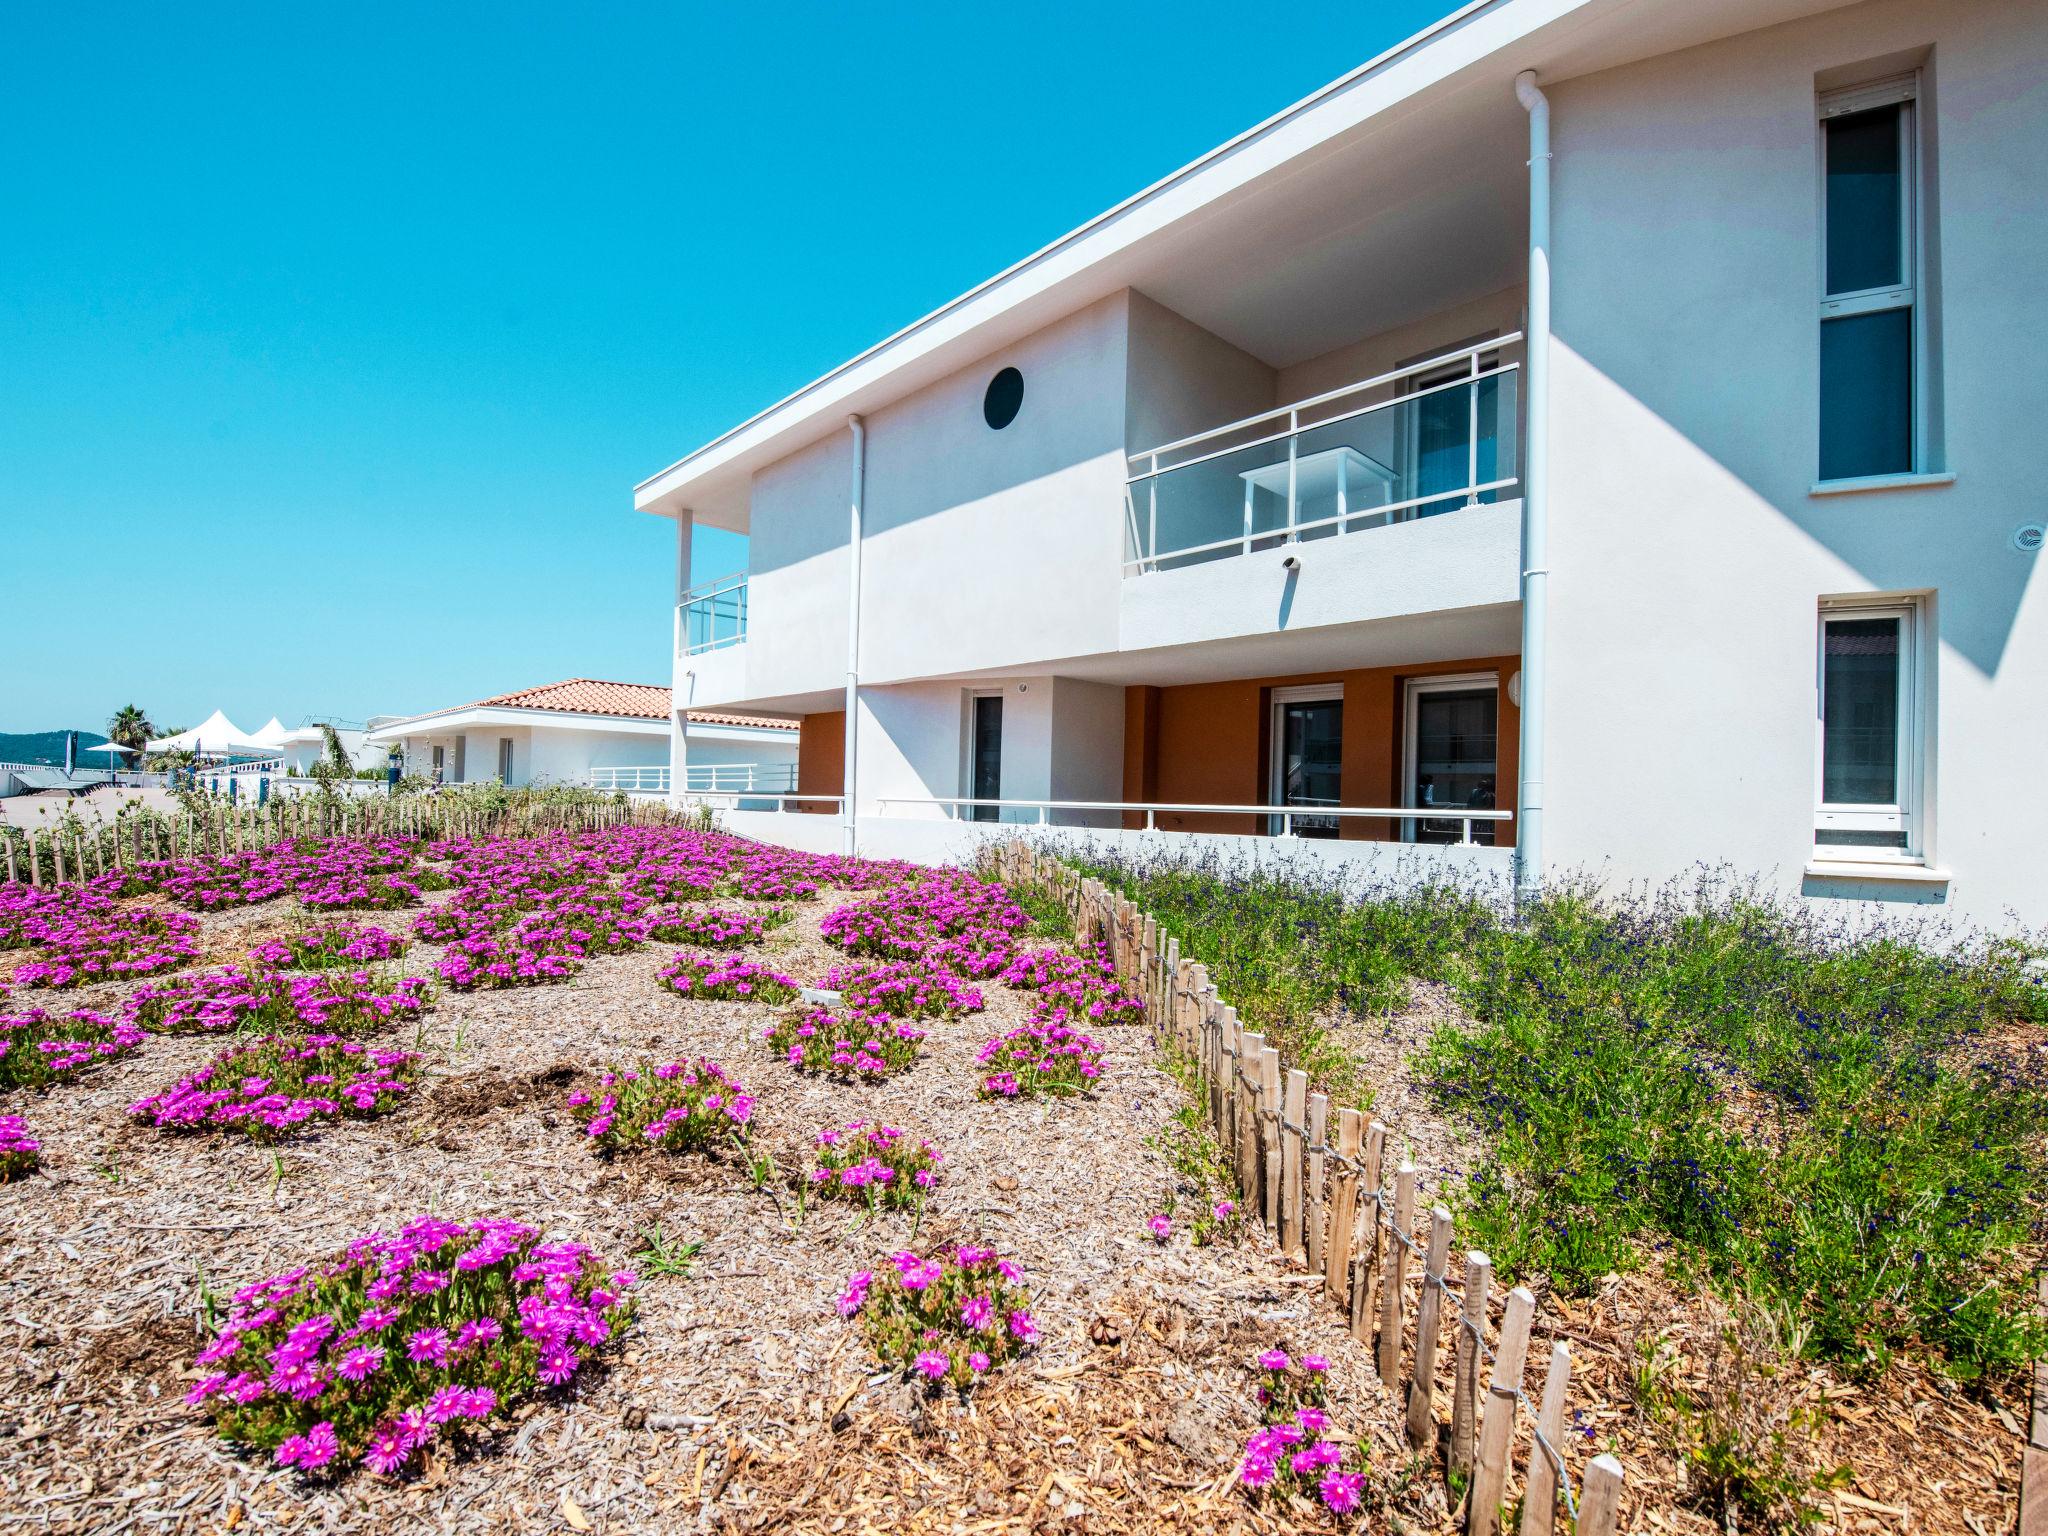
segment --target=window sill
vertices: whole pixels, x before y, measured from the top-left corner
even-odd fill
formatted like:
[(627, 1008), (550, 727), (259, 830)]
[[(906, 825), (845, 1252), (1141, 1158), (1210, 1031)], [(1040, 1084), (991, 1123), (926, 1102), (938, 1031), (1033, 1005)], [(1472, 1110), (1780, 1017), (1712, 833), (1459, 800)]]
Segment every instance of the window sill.
[(1805, 864), (1804, 873), (1811, 878), (1934, 884), (1949, 884), (1953, 878), (1948, 871), (1921, 864), (1816, 859)]
[(1809, 495), (1815, 497), (1891, 490), (1938, 487), (1953, 484), (1957, 478), (1954, 472), (1928, 472), (1884, 475), (1817, 481), (1810, 486)]

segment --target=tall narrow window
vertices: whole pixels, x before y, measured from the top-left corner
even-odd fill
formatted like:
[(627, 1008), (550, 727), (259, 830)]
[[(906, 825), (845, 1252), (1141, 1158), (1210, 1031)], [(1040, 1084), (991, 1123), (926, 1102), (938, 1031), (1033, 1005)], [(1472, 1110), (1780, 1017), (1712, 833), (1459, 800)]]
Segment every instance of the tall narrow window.
[[(995, 800), (1001, 797), (1002, 720), (1003, 697), (999, 694), (985, 694), (972, 697), (971, 794), (975, 800)], [(974, 805), (970, 811), (970, 820), (995, 822), (1001, 820), (1001, 807), (994, 805)]]
[(502, 783), (509, 785), (512, 781), (514, 743), (512, 738), (499, 738), (498, 749), (498, 777)]
[(1822, 169), (1822, 290), (1820, 306), (1820, 417), (1819, 478), (1824, 481), (1909, 473), (1918, 467), (1919, 350), (1918, 325), (1919, 209), (1915, 117), (1917, 77), (1908, 76), (1819, 98)]
[[(1336, 808), (1341, 802), (1343, 703), (1342, 685), (1312, 685), (1275, 688), (1272, 693), (1270, 782), (1273, 805)], [(1270, 831), (1276, 835), (1290, 829), (1297, 836), (1331, 838), (1339, 836), (1338, 817), (1327, 815), (1269, 816)]]
[(1922, 856), (1921, 771), (1927, 726), (1918, 683), (1919, 604), (1843, 604), (1823, 607), (1819, 631), (1816, 850), (1824, 856), (1840, 859), (1912, 859)]

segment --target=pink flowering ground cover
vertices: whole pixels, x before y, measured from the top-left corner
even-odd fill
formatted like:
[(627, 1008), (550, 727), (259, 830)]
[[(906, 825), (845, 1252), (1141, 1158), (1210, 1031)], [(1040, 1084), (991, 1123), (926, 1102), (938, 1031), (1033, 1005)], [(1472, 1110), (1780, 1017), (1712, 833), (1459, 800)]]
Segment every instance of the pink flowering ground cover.
[(1019, 1268), (990, 1248), (964, 1245), (947, 1255), (924, 1258), (908, 1250), (891, 1255), (891, 1267), (880, 1272), (862, 1271), (850, 1277), (836, 1304), (841, 1315), (857, 1320), (878, 1361), (937, 1387), (943, 1382), (963, 1391), (1001, 1365), (1017, 1357), (1032, 1345), (1039, 1334)]
[(1071, 1096), (1092, 1091), (1103, 1070), (1101, 1044), (1063, 1024), (1036, 1020), (988, 1041), (976, 1056), (984, 1075), (978, 1091), (979, 1097), (1012, 1099), (1045, 1096)]
[(1238, 1484), (1256, 1498), (1272, 1500), (1283, 1507), (1293, 1498), (1314, 1499), (1336, 1516), (1354, 1514), (1364, 1494), (1367, 1468), (1362, 1442), (1341, 1443), (1329, 1438), (1330, 1421), (1323, 1407), (1327, 1360), (1317, 1354), (1304, 1355), (1298, 1364), (1277, 1348), (1259, 1356), (1261, 1383), (1257, 1391), (1264, 1425), (1249, 1437), (1239, 1464)]
[(132, 908), (39, 915), (23, 923), (30, 942), (41, 946), (44, 958), (17, 966), (12, 978), (14, 985), (65, 988), (158, 974), (188, 965), (198, 957), (197, 920), (187, 914), (165, 910)]
[(124, 1020), (157, 1033), (208, 1033), (226, 1029), (363, 1033), (420, 1017), (432, 1001), (429, 985), (422, 977), (393, 978), (368, 970), (319, 972), (301, 977), (244, 967), (230, 967), (141, 986), (123, 1001)]
[(26, 1121), (20, 1116), (0, 1114), (0, 1184), (35, 1171), (40, 1165), (40, 1142), (30, 1134)]
[(39, 1088), (77, 1075), (95, 1062), (130, 1053), (143, 1043), (144, 1032), (132, 1024), (82, 1009), (58, 1016), (34, 1007), (24, 1012), (0, 1015), (0, 1089), (19, 1087)]
[(647, 936), (663, 943), (691, 943), (706, 949), (729, 949), (762, 942), (770, 930), (788, 920), (790, 914), (785, 908), (772, 906), (759, 910), (739, 910), (716, 908), (683, 911), (666, 915), (651, 921)]
[(339, 1119), (368, 1120), (391, 1111), (413, 1090), (422, 1057), (412, 1052), (374, 1047), (327, 1034), (300, 1038), (272, 1037), (233, 1047), (168, 1090), (130, 1106), (129, 1116), (160, 1129), (228, 1131), (262, 1142), (276, 1141), (306, 1126)]
[(681, 954), (660, 975), (660, 983), (678, 994), (696, 1000), (741, 1001), (776, 1004), (795, 1000), (801, 989), (796, 981), (753, 962), (709, 956)]
[(455, 1221), (422, 1215), (393, 1237), (371, 1232), (325, 1263), (297, 1268), (242, 1288), (217, 1336), (196, 1358), (203, 1375), (186, 1400), (208, 1412), (221, 1436), (282, 1466), (331, 1477), (361, 1467), (387, 1478), (403, 1472), (427, 1448), (497, 1419), (535, 1391), (566, 1386), (631, 1317), (630, 1272), (612, 1272), (580, 1243), (541, 1241), (537, 1229), (507, 1220)]
[(912, 961), (864, 961), (832, 967), (823, 984), (826, 989), (843, 992), (847, 1007), (904, 1018), (955, 1016), (983, 1008), (982, 991), (946, 970)]
[[(836, 909), (822, 921), (820, 931), (826, 940), (854, 955), (913, 960), (932, 957), (933, 943), (946, 940), (962, 960), (979, 956), (998, 971), (1014, 951), (1016, 936), (1029, 926), (1030, 919), (1001, 886), (981, 881), (960, 871), (930, 871), (915, 881), (883, 890), (867, 900)], [(955, 965), (973, 975), (988, 971)]]
[(343, 966), (354, 967), (401, 957), (409, 947), (408, 939), (376, 926), (342, 920), (313, 926), (257, 945), (249, 951), (250, 962), (266, 969), (326, 969)]
[(742, 1135), (757, 1100), (715, 1061), (700, 1059), (609, 1070), (602, 1074), (596, 1094), (580, 1090), (570, 1094), (567, 1105), (593, 1144), (612, 1153), (656, 1149), (671, 1151), (703, 1150), (719, 1141)]
[(878, 1081), (914, 1065), (927, 1031), (885, 1012), (851, 1008), (836, 1010), (820, 1007), (791, 1009), (763, 1031), (768, 1047), (800, 1070), (841, 1078)]
[(807, 1178), (812, 1191), (821, 1198), (860, 1202), (869, 1206), (908, 1207), (919, 1203), (939, 1182), (942, 1154), (928, 1141), (879, 1122), (854, 1121), (840, 1128), (827, 1128), (816, 1135), (816, 1162)]
[(1143, 1001), (1123, 988), (1118, 981), (1105, 944), (1098, 943), (1092, 956), (1083, 957), (1050, 947), (1019, 952), (999, 976), (1005, 984), (1034, 991), (1041, 999), (1039, 1016), (1057, 1023), (1100, 1025), (1138, 1024), (1143, 1021)]

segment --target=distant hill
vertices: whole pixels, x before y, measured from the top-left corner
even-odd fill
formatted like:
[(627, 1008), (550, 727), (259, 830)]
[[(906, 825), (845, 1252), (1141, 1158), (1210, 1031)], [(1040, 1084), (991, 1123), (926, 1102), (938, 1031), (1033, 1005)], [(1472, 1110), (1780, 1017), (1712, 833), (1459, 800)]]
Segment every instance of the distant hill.
[[(0, 733), (0, 762), (9, 762), (63, 766), (66, 732), (62, 730), (27, 733)], [(110, 740), (104, 733), (80, 730), (78, 734), (79, 765), (85, 767), (103, 767), (108, 765), (109, 754), (88, 753), (89, 748)]]

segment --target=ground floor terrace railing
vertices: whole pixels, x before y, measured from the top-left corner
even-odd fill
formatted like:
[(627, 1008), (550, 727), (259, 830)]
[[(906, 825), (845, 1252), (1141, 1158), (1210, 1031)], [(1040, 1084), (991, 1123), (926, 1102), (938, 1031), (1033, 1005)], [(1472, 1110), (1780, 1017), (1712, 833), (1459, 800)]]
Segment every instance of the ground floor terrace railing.
[[(1145, 830), (1173, 831), (1182, 829), (1158, 827), (1159, 814), (1243, 816), (1262, 817), (1276, 836), (1298, 836), (1308, 832), (1324, 832), (1321, 822), (1329, 822), (1331, 832), (1341, 820), (1362, 818), (1406, 823), (1446, 834), (1434, 840), (1473, 844), (1475, 827), (1509, 822), (1515, 813), (1508, 810), (1445, 806), (1357, 807), (1292, 804), (1266, 805), (1107, 801), (1044, 800), (962, 797), (884, 797), (876, 799), (879, 806), (943, 808), (951, 818), (993, 822), (1029, 820), (1039, 825), (1053, 825), (1054, 814), (1143, 814)], [(1004, 810), (1031, 814), (1023, 817), (1005, 817)], [(1455, 838), (1448, 835), (1453, 825), (1458, 829)]]
[(1510, 494), (1518, 478), (1517, 387), (1520, 332), (1478, 341), (1331, 391), (1134, 454), (1127, 464), (1125, 576), (1134, 576), (1425, 517)]
[[(685, 791), (786, 792), (796, 788), (794, 763), (693, 764), (685, 768)], [(672, 772), (668, 764), (592, 768), (586, 778), (590, 787), (601, 790), (661, 794), (669, 793)]]
[(691, 589), (680, 598), (676, 612), (676, 655), (689, 655), (719, 649), (742, 642), (746, 638), (748, 581), (746, 573), (735, 573)]
[(799, 813), (841, 812), (846, 801), (844, 795), (789, 791), (708, 790), (691, 788), (685, 791), (684, 799), (690, 801), (725, 805), (732, 809), (755, 809), (764, 801), (772, 804), (776, 811), (789, 811), (793, 805)]

